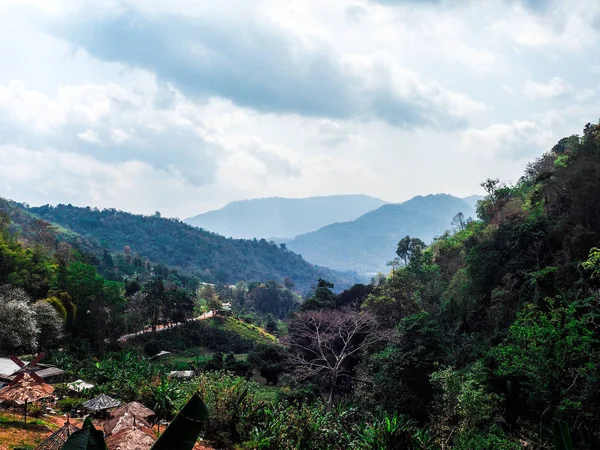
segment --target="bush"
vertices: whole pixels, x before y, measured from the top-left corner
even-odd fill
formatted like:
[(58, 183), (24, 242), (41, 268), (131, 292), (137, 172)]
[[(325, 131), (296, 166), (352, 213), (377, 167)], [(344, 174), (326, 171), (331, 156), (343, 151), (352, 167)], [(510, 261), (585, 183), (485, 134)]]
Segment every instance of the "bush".
[(155, 339), (153, 339), (149, 341), (144, 345), (144, 353), (149, 357), (153, 356), (157, 354), (161, 351), (161, 347), (160, 342)]
[(77, 397), (66, 397), (61, 399), (57, 402), (57, 406), (62, 412), (67, 413), (73, 410), (81, 409), (81, 405), (88, 399)]
[(27, 415), (30, 417), (36, 417), (36, 418), (41, 416), (43, 412), (43, 409), (40, 403), (32, 403), (27, 405)]
[(493, 426), (489, 433), (483, 434), (479, 434), (475, 432), (469, 432), (459, 435), (454, 441), (453, 450), (519, 450), (523, 447), (520, 443), (509, 440), (501, 429), (497, 426)]
[[(210, 410), (210, 415), (205, 428), (205, 436), (216, 446), (229, 448), (232, 444), (244, 442), (249, 437), (251, 430), (259, 424), (260, 403), (257, 399), (256, 395), (259, 385), (255, 382), (223, 372), (207, 372), (202, 374), (189, 385), (190, 393), (196, 390)], [(182, 407), (187, 398), (182, 398), (178, 406)]]

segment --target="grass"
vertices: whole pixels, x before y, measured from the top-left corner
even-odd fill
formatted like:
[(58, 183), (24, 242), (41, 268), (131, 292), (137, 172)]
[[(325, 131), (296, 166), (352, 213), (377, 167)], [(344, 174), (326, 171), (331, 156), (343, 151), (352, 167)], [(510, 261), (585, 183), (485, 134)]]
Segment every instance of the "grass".
[(33, 449), (45, 438), (58, 428), (54, 423), (40, 419), (28, 419), (27, 425), (23, 421), (23, 415), (11, 414), (4, 412), (0, 412), (0, 450), (7, 450), (16, 448)]
[[(164, 364), (164, 365), (171, 364), (181, 366), (190, 363), (196, 363), (211, 358), (215, 352), (203, 347), (193, 347), (184, 351), (164, 356), (157, 360), (157, 363)], [(234, 354), (236, 359), (241, 360), (247, 359), (248, 353)]]
[[(177, 354), (166, 355), (156, 362), (161, 364), (178, 366), (188, 368), (187, 364), (191, 362), (193, 364), (212, 357), (215, 352), (214, 352), (203, 347), (194, 347)], [(260, 376), (259, 372), (255, 371), (252, 379), (260, 385), (257, 395), (259, 399), (268, 402), (274, 402), (281, 387), (278, 386), (266, 385), (266, 379)], [(248, 354), (244, 353), (234, 355), (236, 359), (241, 360), (247, 359)]]
[(277, 338), (263, 329), (253, 324), (249, 324), (239, 319), (229, 316), (224, 317), (217, 317), (208, 319), (212, 326), (223, 328), (235, 332), (244, 338), (259, 343), (273, 343), (277, 341)]

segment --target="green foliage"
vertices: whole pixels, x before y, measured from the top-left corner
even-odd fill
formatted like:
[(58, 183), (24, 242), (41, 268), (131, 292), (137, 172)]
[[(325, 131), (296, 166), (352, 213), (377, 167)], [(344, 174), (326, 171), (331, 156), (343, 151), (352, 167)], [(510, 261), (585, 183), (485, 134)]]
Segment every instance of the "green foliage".
[(69, 413), (73, 410), (80, 409), (83, 403), (87, 401), (88, 399), (80, 397), (66, 397), (58, 400), (57, 405), (60, 410), (65, 413)]
[(570, 409), (577, 408), (579, 388), (583, 387), (587, 380), (595, 380), (598, 374), (595, 350), (599, 343), (594, 331), (593, 318), (595, 314), (589, 301), (584, 302), (562, 303), (553, 299), (547, 299), (543, 308), (529, 304), (524, 307), (514, 324), (510, 327), (508, 339), (493, 352), (498, 364), (496, 371), (497, 375), (513, 381), (519, 381), (522, 386), (520, 394), (534, 412), (539, 415), (546, 413), (546, 420), (552, 420), (557, 414), (571, 414)]
[(204, 434), (217, 446), (226, 446), (243, 441), (249, 434), (252, 427), (256, 422), (260, 409), (260, 405), (256, 399), (258, 387), (256, 383), (223, 372), (207, 372), (201, 374), (191, 386), (205, 402), (210, 412), (209, 418), (205, 425)]
[(437, 434), (443, 436), (450, 436), (455, 430), (459, 433), (489, 433), (489, 427), (498, 421), (501, 414), (501, 397), (497, 394), (490, 391), (487, 385), (487, 373), (481, 361), (478, 361), (469, 368), (459, 371), (449, 368), (441, 369), (431, 375), (431, 380), (436, 390), (435, 402), (432, 406), (433, 422)]
[(554, 446), (554, 450), (572, 450), (574, 449), (571, 438), (569, 429), (568, 424), (563, 421), (555, 421), (553, 424)]
[(493, 426), (489, 432), (482, 434), (471, 431), (463, 432), (457, 436), (452, 447), (453, 450), (520, 450), (523, 448), (522, 444), (508, 438), (504, 432), (497, 426)]
[(404, 416), (395, 413), (392, 415), (381, 415), (365, 423), (359, 428), (358, 433), (360, 442), (357, 448), (379, 450), (398, 450), (431, 448), (433, 444), (427, 433), (424, 433), (418, 429), (413, 421)]
[[(66, 238), (85, 246), (85, 250), (95, 253), (99, 259), (103, 257), (104, 249), (99, 243), (104, 242), (108, 251), (117, 252), (127, 247), (153, 261), (194, 274), (203, 281), (232, 284), (242, 280), (275, 280), (282, 282), (285, 277), (291, 277), (297, 286), (305, 291), (320, 275), (335, 280), (341, 285), (349, 285), (357, 278), (351, 274), (341, 274), (325, 268), (318, 268), (306, 262), (299, 256), (265, 240), (233, 240), (190, 226), (176, 219), (162, 218), (156, 215), (148, 216), (135, 215), (113, 209), (100, 210), (89, 208), (78, 208), (70, 205), (46, 206), (27, 209), (42, 218), (76, 233), (77, 237), (67, 234)], [(160, 276), (166, 279), (168, 275), (161, 270)]]
[(433, 390), (429, 379), (430, 375), (443, 360), (443, 349), (440, 337), (441, 331), (438, 325), (429, 314), (423, 312), (408, 317), (402, 320), (398, 328), (398, 336), (396, 343), (371, 356), (363, 367), (362, 377), (370, 381), (366, 383), (360, 383), (356, 393), (357, 401), (362, 404), (375, 403), (369, 406), (379, 406), (389, 411), (399, 410), (422, 421), (426, 418), (429, 404), (433, 397)]

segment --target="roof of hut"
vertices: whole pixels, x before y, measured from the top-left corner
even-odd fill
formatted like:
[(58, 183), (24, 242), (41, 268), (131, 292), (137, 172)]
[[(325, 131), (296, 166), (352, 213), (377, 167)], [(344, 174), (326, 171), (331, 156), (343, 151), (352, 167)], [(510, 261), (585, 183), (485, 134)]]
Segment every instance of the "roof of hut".
[(145, 428), (128, 428), (111, 435), (106, 440), (108, 450), (149, 450), (156, 440), (156, 438), (152, 430)]
[(121, 402), (105, 394), (100, 394), (100, 395), (86, 402), (81, 405), (86, 409), (94, 411), (99, 411), (117, 407), (121, 404)]
[(79, 429), (76, 426), (69, 422), (66, 422), (64, 426), (59, 429), (39, 444), (34, 450), (58, 450), (62, 449), (64, 444), (70, 435)]
[(142, 418), (146, 420), (154, 416), (155, 416), (155, 412), (138, 402), (130, 402), (117, 408), (111, 412), (111, 417), (117, 417), (122, 415), (128, 413), (138, 418)]
[(121, 431), (125, 429), (136, 428), (136, 427), (141, 428), (141, 427), (150, 428), (150, 424), (144, 419), (131, 414), (125, 411), (123, 414), (113, 418), (107, 422), (104, 426), (104, 432), (107, 436), (109, 435), (116, 434)]
[(50, 385), (37, 380), (28, 374), (26, 372), (21, 379), (0, 389), (0, 401), (7, 401), (21, 405), (27, 402), (34, 402), (50, 396), (54, 392), (54, 388)]

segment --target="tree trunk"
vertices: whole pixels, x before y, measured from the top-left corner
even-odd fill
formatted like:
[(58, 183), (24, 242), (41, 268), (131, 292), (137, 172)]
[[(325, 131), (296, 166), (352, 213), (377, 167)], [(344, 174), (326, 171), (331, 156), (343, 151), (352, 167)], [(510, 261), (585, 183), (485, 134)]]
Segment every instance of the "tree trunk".
[(336, 393), (337, 375), (333, 375), (335, 376), (332, 376), (331, 385), (328, 401), (327, 406), (327, 412), (331, 411), (332, 408), (334, 404)]

